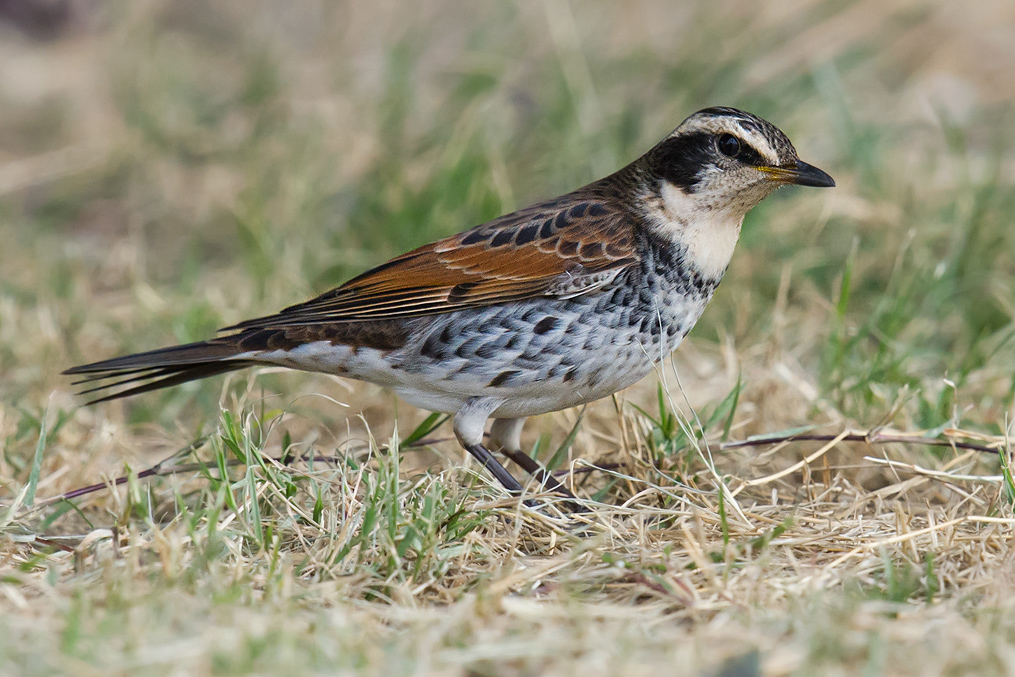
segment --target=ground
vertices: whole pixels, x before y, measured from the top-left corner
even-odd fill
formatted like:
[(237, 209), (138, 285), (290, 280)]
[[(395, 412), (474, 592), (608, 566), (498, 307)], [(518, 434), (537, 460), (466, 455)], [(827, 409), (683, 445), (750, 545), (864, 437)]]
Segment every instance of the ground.
[[(1015, 412), (1015, 118), (1015, 4), (1002, 0), (964, 4), (913, 0), (668, 2), (318, 2), (24, 0), (0, 8), (0, 674), (247, 674), (622, 675), (1015, 674), (1015, 565), (1009, 437)], [(580, 518), (506, 497), (451, 441), (450, 426), (370, 385), (267, 368), (85, 409), (61, 370), (74, 364), (212, 335), (216, 328), (306, 299), (399, 252), (605, 175), (641, 154), (693, 110), (729, 104), (762, 115), (789, 133), (803, 158), (835, 176), (835, 190), (785, 189), (750, 213), (729, 274), (691, 337), (658, 373), (613, 399), (532, 420), (522, 441), (588, 499), (593, 512)]]

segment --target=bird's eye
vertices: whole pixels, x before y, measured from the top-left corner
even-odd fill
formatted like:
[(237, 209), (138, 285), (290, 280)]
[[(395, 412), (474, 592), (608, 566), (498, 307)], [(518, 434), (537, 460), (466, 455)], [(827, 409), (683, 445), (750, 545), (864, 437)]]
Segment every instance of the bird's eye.
[(720, 135), (717, 141), (718, 150), (724, 155), (731, 158), (737, 157), (741, 150), (741, 144), (738, 138), (731, 134), (725, 133)]

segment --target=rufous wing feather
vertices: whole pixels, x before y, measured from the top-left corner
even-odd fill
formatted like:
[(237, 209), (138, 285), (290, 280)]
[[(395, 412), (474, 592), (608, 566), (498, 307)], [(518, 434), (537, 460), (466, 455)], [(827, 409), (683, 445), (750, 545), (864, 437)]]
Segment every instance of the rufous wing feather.
[(244, 322), (225, 330), (412, 317), (543, 296), (569, 297), (594, 291), (638, 260), (629, 213), (602, 200), (589, 198), (580, 192), (527, 208), (399, 256), (310, 301), (287, 308), (277, 314)]

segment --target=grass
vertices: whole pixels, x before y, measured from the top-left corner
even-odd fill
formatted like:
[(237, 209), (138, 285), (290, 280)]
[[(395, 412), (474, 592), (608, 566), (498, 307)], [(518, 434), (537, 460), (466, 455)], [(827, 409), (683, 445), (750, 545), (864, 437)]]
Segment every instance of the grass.
[[(1015, 632), (1012, 599), (1011, 419), (1015, 411), (1015, 237), (1007, 216), (1015, 209), (1011, 83), (992, 74), (1012, 57), (979, 37), (982, 25), (1004, 25), (1001, 7), (984, 4), (959, 15), (935, 4), (804, 3), (791, 14), (736, 0), (723, 4), (547, 2), (512, 4), (427, 3), (403, 7), (161, 2), (92, 8), (62, 36), (42, 43), (11, 32), (0, 54), (0, 440), (0, 672), (15, 674), (640, 674), (649, 670), (705, 675), (1010, 674)], [(299, 301), (401, 251), (598, 177), (635, 157), (698, 107), (737, 104), (786, 129), (804, 158), (836, 176), (835, 191), (784, 191), (751, 212), (728, 278), (691, 337), (659, 374), (608, 401), (532, 420), (522, 440), (542, 460), (564, 471), (595, 510), (584, 520), (510, 500), (461, 455), (446, 424), (370, 385), (271, 370), (198, 383), (94, 408), (80, 408), (60, 370), (83, 361), (209, 336), (216, 328)], [(803, 431), (825, 439), (756, 444), (750, 436), (790, 437)], [(907, 435), (955, 443), (944, 447), (904, 441)], [(840, 433), (869, 431), (866, 445)]]

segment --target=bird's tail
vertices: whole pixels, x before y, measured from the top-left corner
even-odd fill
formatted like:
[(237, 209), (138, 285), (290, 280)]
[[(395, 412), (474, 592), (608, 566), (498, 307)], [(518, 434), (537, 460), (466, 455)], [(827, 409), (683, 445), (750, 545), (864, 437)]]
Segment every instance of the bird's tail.
[(100, 397), (89, 402), (91, 404), (126, 397), (252, 366), (258, 362), (240, 356), (249, 353), (240, 347), (239, 337), (223, 337), (218, 339), (170, 347), (134, 354), (74, 367), (63, 372), (67, 375), (83, 376), (73, 384), (86, 387), (79, 394), (101, 393)]

